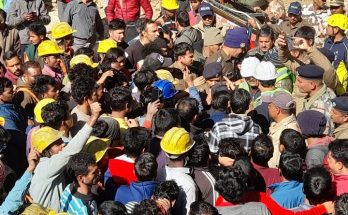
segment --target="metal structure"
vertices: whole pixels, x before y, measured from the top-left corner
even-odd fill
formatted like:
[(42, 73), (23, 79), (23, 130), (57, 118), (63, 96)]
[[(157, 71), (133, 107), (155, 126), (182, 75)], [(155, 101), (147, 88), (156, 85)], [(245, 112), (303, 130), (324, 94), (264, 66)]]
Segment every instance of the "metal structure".
[(264, 13), (259, 13), (251, 12), (253, 11), (249, 8), (245, 6), (241, 5), (237, 3), (230, 3), (232, 4), (226, 3), (222, 4), (219, 2), (215, 0), (204, 0), (208, 3), (212, 5), (214, 11), (217, 16), (220, 16), (225, 19), (239, 26), (247, 26), (248, 24), (248, 19), (252, 18), (256, 18), (258, 20), (257, 23), (258, 27), (260, 27), (260, 21), (263, 21), (264, 17)]

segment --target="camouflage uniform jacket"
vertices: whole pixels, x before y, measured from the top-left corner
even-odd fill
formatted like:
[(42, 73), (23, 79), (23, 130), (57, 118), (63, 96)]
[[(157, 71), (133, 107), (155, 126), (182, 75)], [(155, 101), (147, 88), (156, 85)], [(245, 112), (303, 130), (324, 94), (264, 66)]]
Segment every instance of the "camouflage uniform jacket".
[(335, 98), (336, 96), (334, 92), (334, 91), (329, 88), (324, 84), (320, 90), (319, 90), (313, 95), (306, 98), (304, 103), (304, 107), (303, 111), (308, 110), (314, 110), (318, 111), (322, 113), (326, 116), (327, 122), (327, 126), (325, 132), (325, 134), (332, 135), (334, 130), (334, 125), (332, 121), (330, 116), (330, 112), (333, 106), (331, 99)]
[(330, 13), (328, 9), (324, 9), (319, 11), (314, 11), (313, 6), (314, 5), (304, 5), (302, 11), (302, 18), (304, 19), (314, 28), (316, 32), (316, 36), (315, 41), (317, 45), (317, 47), (322, 47), (324, 43), (326, 32), (327, 20), (330, 15)]

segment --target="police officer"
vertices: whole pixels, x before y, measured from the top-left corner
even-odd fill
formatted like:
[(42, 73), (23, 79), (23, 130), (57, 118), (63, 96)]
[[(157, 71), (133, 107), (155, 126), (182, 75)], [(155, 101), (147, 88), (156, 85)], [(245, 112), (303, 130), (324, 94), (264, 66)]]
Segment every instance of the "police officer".
[[(323, 83), (323, 79), (324, 69), (319, 66), (310, 64), (308, 65), (304, 65), (297, 68), (296, 84), (300, 92), (304, 93), (307, 95), (305, 99), (303, 104), (302, 111), (307, 110), (311, 110), (313, 109), (323, 113), (327, 119), (327, 125), (326, 134), (332, 135), (334, 128), (333, 123), (330, 117), (330, 112), (332, 108), (332, 103), (331, 99), (336, 97), (335, 93)], [(300, 103), (296, 105), (301, 105)]]
[(236, 81), (242, 78), (239, 72), (236, 68), (236, 64), (235, 59), (239, 58), (243, 54), (245, 53), (249, 45), (249, 36), (246, 28), (239, 28), (229, 29), (226, 33), (223, 45), (221, 49), (216, 53), (211, 56), (206, 60), (205, 65), (213, 62), (217, 62), (221, 63), (222, 67), (223, 75), (226, 76), (233, 81)]
[(333, 99), (332, 98), (333, 107), (330, 113), (332, 121), (335, 123), (336, 127), (334, 131), (334, 135), (336, 139), (348, 139), (348, 96), (344, 96), (340, 97), (337, 97)]

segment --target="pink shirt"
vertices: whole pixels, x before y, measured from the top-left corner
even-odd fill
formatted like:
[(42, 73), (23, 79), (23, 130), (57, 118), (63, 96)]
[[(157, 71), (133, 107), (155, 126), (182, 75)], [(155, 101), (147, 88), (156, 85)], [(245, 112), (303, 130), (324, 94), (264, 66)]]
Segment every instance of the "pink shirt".
[(49, 66), (45, 64), (43, 70), (42, 68), (42, 73), (43, 75), (47, 75), (54, 78), (56, 81), (56, 82), (58, 89), (61, 89), (62, 84), (62, 80), (63, 76), (61, 73), (56, 72), (49, 67)]
[(338, 196), (345, 193), (348, 193), (348, 175), (332, 175), (332, 179), (333, 191), (335, 192), (336, 196)]

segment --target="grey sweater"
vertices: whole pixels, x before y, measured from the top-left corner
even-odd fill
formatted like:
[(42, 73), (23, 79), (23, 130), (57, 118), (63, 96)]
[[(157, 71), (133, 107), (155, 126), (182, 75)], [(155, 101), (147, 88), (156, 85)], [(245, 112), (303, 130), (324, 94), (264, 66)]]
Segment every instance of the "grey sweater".
[(56, 154), (49, 158), (41, 158), (39, 163), (34, 172), (34, 174), (29, 190), (29, 192), (34, 201), (46, 207), (59, 211), (60, 199), (62, 193), (66, 185), (65, 181), (65, 177), (63, 173), (66, 165), (71, 157), (75, 154), (80, 152), (90, 135), (92, 131), (92, 127), (86, 124), (69, 143), (62, 151)]

